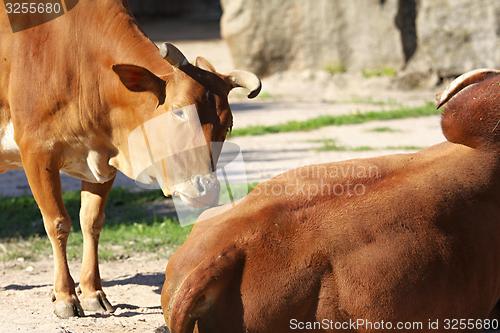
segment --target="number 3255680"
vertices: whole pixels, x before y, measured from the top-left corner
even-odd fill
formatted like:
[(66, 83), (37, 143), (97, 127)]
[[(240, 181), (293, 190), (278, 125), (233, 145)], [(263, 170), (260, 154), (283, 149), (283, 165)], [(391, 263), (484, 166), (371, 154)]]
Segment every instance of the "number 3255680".
[(57, 14), (61, 13), (62, 9), (60, 3), (51, 3), (49, 2), (45, 3), (24, 2), (20, 3), (5, 3), (6, 10), (8, 14)]

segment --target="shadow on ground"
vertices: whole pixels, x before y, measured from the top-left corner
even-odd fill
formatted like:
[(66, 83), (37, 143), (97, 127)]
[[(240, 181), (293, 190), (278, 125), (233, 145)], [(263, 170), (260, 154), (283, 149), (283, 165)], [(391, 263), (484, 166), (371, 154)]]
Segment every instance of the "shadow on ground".
[(25, 285), (11, 284), (4, 287), (0, 287), (0, 290), (4, 290), (7, 291), (11, 290), (18, 291), (23, 291), (41, 288), (45, 288), (50, 286), (49, 284), (35, 285)]
[(154, 293), (161, 294), (161, 290), (164, 280), (164, 274), (160, 273), (149, 273), (145, 274), (139, 273), (134, 275), (116, 279), (108, 281), (102, 281), (103, 287), (110, 287), (120, 285), (132, 285), (130, 284), (145, 286), (155, 287)]
[[(160, 273), (139, 273), (132, 276), (121, 277), (116, 279), (110, 280), (106, 280), (102, 282), (103, 287), (108, 287), (130, 285), (138, 285), (142, 286), (155, 287), (154, 293), (161, 294), (161, 290), (164, 280), (164, 274)], [(29, 285), (11, 284), (0, 288), (0, 290), (8, 291), (9, 290), (22, 291), (48, 287), (52, 285), (47, 284)], [(129, 309), (134, 309), (139, 308), (129, 305), (128, 306)], [(119, 307), (123, 308), (125, 305)]]

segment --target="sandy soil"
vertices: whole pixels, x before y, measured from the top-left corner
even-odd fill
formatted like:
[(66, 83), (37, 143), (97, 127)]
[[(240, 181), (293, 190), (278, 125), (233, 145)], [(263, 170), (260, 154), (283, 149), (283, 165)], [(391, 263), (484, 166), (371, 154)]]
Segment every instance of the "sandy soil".
[[(50, 333), (55, 332), (62, 333), (71, 332), (75, 333), (100, 332), (118, 332), (122, 333), (133, 332), (166, 332), (160, 304), (160, 293), (164, 278), (164, 269), (167, 262), (166, 258), (157, 258), (152, 255), (147, 256), (143, 255), (125, 260), (102, 263), (100, 267), (103, 280), (104, 289), (109, 299), (116, 308), (115, 314), (107, 315), (92, 313), (86, 313), (87, 317), (61, 320), (52, 313), (52, 304), (49, 296), (52, 289), (52, 260), (48, 259), (35, 262), (18, 261), (0, 264), (0, 331), (4, 333), (19, 332), (39, 332)], [(74, 278), (78, 276), (80, 267), (79, 263), (73, 262), (70, 266)]]

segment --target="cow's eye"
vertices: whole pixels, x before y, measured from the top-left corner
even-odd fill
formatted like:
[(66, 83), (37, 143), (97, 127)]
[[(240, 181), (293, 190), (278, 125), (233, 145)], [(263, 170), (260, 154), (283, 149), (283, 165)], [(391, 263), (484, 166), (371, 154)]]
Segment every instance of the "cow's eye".
[(185, 115), (184, 110), (180, 109), (176, 110), (174, 110), (173, 113), (174, 115), (182, 120), (185, 120), (186, 116)]

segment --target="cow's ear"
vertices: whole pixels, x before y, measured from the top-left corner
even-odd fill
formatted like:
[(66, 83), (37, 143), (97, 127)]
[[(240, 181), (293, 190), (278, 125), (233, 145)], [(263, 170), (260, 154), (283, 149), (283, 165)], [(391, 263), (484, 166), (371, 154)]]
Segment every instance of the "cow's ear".
[(121, 81), (130, 91), (137, 92), (144, 92), (148, 91), (153, 93), (158, 99), (159, 105), (161, 105), (165, 102), (166, 94), (166, 82), (145, 68), (139, 66), (127, 64), (117, 64), (112, 67), (114, 72), (118, 75)]
[(208, 60), (200, 56), (198, 56), (195, 61), (195, 65), (200, 68), (213, 73), (216, 73), (216, 69), (215, 68)]

